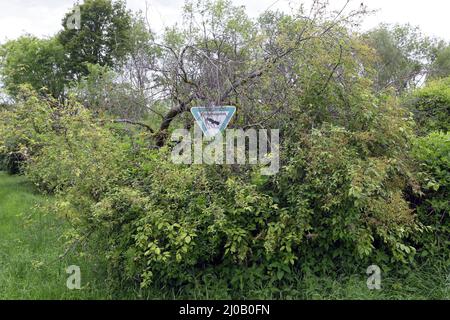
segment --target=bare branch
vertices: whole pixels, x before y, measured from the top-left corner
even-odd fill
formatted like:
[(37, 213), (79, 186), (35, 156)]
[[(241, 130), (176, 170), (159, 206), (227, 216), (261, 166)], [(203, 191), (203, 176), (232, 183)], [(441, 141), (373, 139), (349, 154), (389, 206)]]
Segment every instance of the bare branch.
[(110, 121), (114, 123), (125, 123), (139, 126), (143, 127), (152, 133), (154, 133), (154, 130), (148, 125), (144, 123), (128, 119), (114, 119)]

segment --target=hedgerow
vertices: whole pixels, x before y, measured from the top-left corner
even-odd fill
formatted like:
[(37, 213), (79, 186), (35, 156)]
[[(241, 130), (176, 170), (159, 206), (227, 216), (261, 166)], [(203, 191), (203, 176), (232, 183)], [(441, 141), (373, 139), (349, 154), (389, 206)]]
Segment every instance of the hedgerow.
[(403, 193), (408, 188), (418, 189), (408, 155), (413, 122), (403, 121), (404, 112), (391, 102), (373, 109), (375, 115), (368, 120), (363, 130), (352, 130), (326, 123), (311, 131), (299, 131), (286, 148), (280, 174), (273, 178), (262, 177), (255, 169), (237, 171), (230, 167), (176, 165), (170, 161), (170, 148), (150, 149), (147, 136), (142, 134), (124, 135), (123, 130), (105, 120), (100, 121), (81, 105), (70, 99), (63, 105), (27, 90), (14, 111), (6, 112), (1, 123), (2, 137), (2, 153), (19, 152), (23, 157), (22, 170), (42, 191), (54, 193), (59, 200), (53, 208), (57, 214), (67, 217), (75, 227), (70, 234), (74, 243), (96, 239), (98, 250), (109, 259), (111, 277), (144, 287), (154, 284), (171, 287), (188, 285), (207, 275), (219, 277), (232, 286), (245, 286), (246, 281), (258, 281), (275, 286), (289, 280), (297, 271), (322, 273), (348, 266), (376, 261), (382, 265), (396, 261), (407, 264), (412, 261), (416, 250), (409, 240), (411, 235), (426, 232)]
[[(398, 88), (380, 87), (376, 49), (353, 30), (357, 19), (366, 12), (363, 6), (345, 15), (330, 16), (325, 2), (316, 1), (308, 19), (302, 7), (292, 15), (266, 11), (258, 20), (249, 19), (242, 7), (235, 7), (228, 1), (202, 1), (184, 6), (186, 23), (169, 29), (160, 38), (148, 31), (142, 17), (135, 20), (128, 55), (109, 56), (108, 62), (75, 60), (64, 80), (74, 79), (51, 97), (32, 72), (34, 89), (8, 78), (21, 61), (4, 59), (7, 73), (2, 77), (14, 83), (14, 90), (9, 92), (15, 106), (0, 109), (0, 160), (10, 172), (25, 174), (41, 192), (53, 194), (56, 199), (48, 210), (67, 219), (72, 227), (65, 236), (70, 240), (68, 249), (83, 254), (86, 247), (107, 259), (110, 278), (117, 285), (149, 287), (178, 290), (211, 280), (234, 292), (247, 290), (251, 283), (268, 289), (285, 287), (293, 278), (313, 273), (320, 275), (377, 264), (385, 270), (399, 266), (409, 268), (427, 254), (448, 254), (448, 109), (449, 103), (448, 79), (437, 80), (410, 94), (406, 100), (399, 97), (418, 76), (401, 80)], [(195, 125), (188, 111), (195, 105), (218, 105), (235, 104), (237, 111), (230, 128), (274, 128), (280, 131), (280, 172), (272, 177), (262, 176), (258, 167), (248, 165), (236, 166), (180, 165), (172, 162), (170, 132), (177, 128), (191, 129)], [(75, 38), (83, 45), (103, 39), (86, 29), (87, 39)], [(5, 49), (4, 54), (23, 56), (21, 51)], [(65, 30), (61, 34), (71, 37), (84, 35)], [(26, 52), (27, 60), (34, 61), (34, 51)], [(85, 17), (95, 17), (94, 10)], [(204, 28), (194, 27), (204, 21)]]

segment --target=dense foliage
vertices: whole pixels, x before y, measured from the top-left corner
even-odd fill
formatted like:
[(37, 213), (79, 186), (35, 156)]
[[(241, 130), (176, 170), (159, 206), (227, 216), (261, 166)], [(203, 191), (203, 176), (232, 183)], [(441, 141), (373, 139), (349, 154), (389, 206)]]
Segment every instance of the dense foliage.
[(39, 39), (32, 36), (23, 36), (16, 40), (8, 42), (0, 47), (0, 60), (2, 79), (6, 90), (13, 96), (17, 95), (21, 84), (30, 84), (34, 89), (39, 90), (43, 89), (53, 95), (59, 98), (63, 93), (66, 82), (64, 73), (61, 68), (64, 61), (64, 50), (61, 44), (54, 39)]
[(450, 78), (441, 79), (429, 82), (426, 87), (413, 92), (412, 97), (408, 98), (407, 103), (410, 109), (414, 114), (418, 127), (420, 133), (429, 133), (435, 131), (441, 131), (448, 132), (450, 128), (449, 116), (450, 112)]
[(420, 199), (416, 199), (417, 211), (424, 222), (432, 227), (428, 245), (423, 248), (423, 255), (434, 254), (441, 255), (448, 258), (448, 249), (450, 245), (449, 237), (450, 227), (449, 215), (450, 209), (450, 196), (449, 192), (450, 182), (450, 133), (434, 132), (427, 136), (416, 139), (414, 143), (413, 153), (418, 162), (421, 171), (419, 176), (424, 187), (424, 195)]
[[(401, 58), (390, 72), (379, 66), (380, 60), (389, 58), (368, 37), (376, 41), (389, 37), (387, 50), (409, 54), (417, 42), (398, 50), (394, 40), (409, 39), (408, 28), (390, 34), (387, 28), (364, 37), (351, 31), (352, 17), (364, 14), (365, 10), (353, 12), (344, 18), (330, 18), (323, 6), (316, 8), (314, 20), (305, 19), (301, 12), (291, 15), (267, 11), (257, 20), (249, 19), (243, 10), (223, 1), (186, 4), (184, 26), (168, 29), (158, 44), (138, 16), (131, 29), (129, 53), (121, 52), (122, 70), (112, 70), (107, 66), (118, 57), (108, 55), (103, 62), (81, 56), (73, 73), (81, 76), (65, 91), (64, 98), (38, 90), (42, 87), (25, 73), (10, 83), (29, 83), (9, 89), (16, 101), (12, 108), (0, 109), (0, 157), (11, 172), (23, 172), (41, 191), (54, 194), (58, 200), (51, 210), (69, 220), (74, 228), (68, 233), (74, 244), (95, 239), (98, 252), (108, 258), (111, 278), (131, 286), (177, 288), (213, 278), (225, 286), (244, 291), (248, 283), (260, 283), (262, 287), (280, 287), (295, 276), (308, 273), (322, 274), (375, 263), (387, 269), (400, 265), (409, 266), (429, 254), (440, 254), (448, 259), (449, 169), (449, 79), (433, 81), (404, 98), (397, 94), (414, 86), (396, 81), (408, 74), (411, 83), (422, 70), (416, 54)], [(170, 158), (172, 145), (165, 141), (172, 128), (192, 128), (192, 120), (187, 113), (190, 107), (203, 103), (233, 103), (238, 109), (233, 127), (277, 128), (281, 130), (281, 166), (279, 174), (272, 177), (262, 176), (258, 168), (250, 166), (191, 166), (174, 164)], [(95, 11), (99, 4), (122, 12), (122, 2), (113, 6), (106, 0), (88, 0), (85, 7)], [(79, 42), (83, 33), (73, 34), (66, 30), (61, 34)], [(13, 64), (7, 63), (2, 72), (5, 77), (15, 68)], [(196, 28), (197, 19), (202, 19), (205, 29)], [(17, 55), (7, 44), (8, 57)], [(129, 114), (133, 119), (116, 118)]]
[(81, 26), (79, 31), (73, 28), (69, 29), (66, 22), (72, 14), (70, 11), (64, 18), (62, 24), (64, 28), (57, 36), (57, 40), (62, 44), (65, 49), (66, 58), (65, 67), (70, 78), (78, 79), (79, 77), (88, 73), (86, 63), (97, 64), (104, 66), (112, 66), (119, 61), (126, 55), (129, 42), (129, 35), (128, 30), (131, 25), (131, 18), (130, 13), (126, 10), (124, 1), (96, 0), (87, 0), (79, 5)]

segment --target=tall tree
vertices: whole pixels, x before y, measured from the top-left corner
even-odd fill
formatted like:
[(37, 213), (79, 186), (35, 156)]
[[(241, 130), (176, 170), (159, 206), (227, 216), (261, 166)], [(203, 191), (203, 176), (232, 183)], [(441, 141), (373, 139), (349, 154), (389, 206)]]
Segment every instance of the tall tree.
[(66, 21), (72, 17), (73, 12), (68, 12), (63, 20), (63, 25), (64, 29), (58, 34), (58, 39), (64, 47), (67, 61), (66, 68), (71, 79), (78, 79), (82, 76), (88, 74), (88, 70), (85, 63), (96, 64), (103, 66), (113, 66), (115, 62), (119, 61), (124, 58), (128, 51), (129, 43), (129, 30), (131, 26), (131, 13), (126, 9), (125, 2), (121, 0), (116, 1), (108, 0), (86, 0), (83, 4), (79, 5), (81, 16), (80, 29), (68, 28)]
[(375, 86), (376, 90), (382, 90), (391, 87), (395, 88), (399, 93), (409, 88), (413, 88), (419, 83), (423, 82), (427, 74), (430, 61), (432, 45), (432, 41), (428, 38), (422, 35), (419, 29), (410, 25), (396, 25), (392, 26), (384, 24), (366, 34), (366, 36), (371, 46), (375, 49), (378, 56), (378, 61), (376, 64), (377, 74), (375, 78)]
[(450, 44), (443, 42), (439, 42), (433, 51), (433, 61), (431, 65), (430, 72), (430, 79), (435, 79), (444, 78), (450, 76)]

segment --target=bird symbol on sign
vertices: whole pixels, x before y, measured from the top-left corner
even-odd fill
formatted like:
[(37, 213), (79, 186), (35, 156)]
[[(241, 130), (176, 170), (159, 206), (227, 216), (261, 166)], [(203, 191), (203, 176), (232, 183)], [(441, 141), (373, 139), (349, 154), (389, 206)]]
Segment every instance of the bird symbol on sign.
[(216, 121), (215, 120), (210, 118), (206, 118), (207, 121), (217, 126), (221, 125), (220, 124), (220, 122)]

